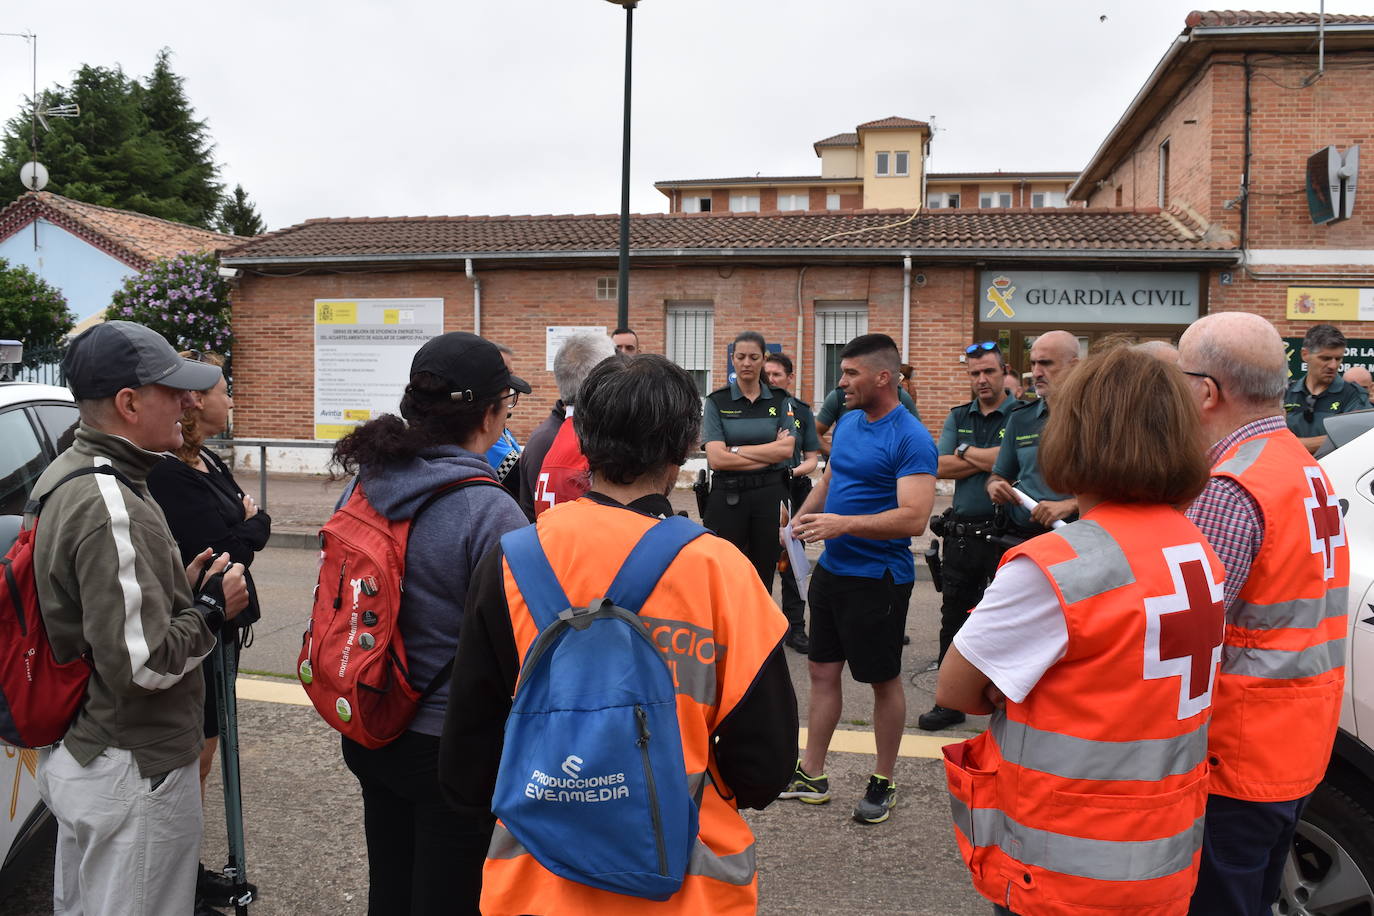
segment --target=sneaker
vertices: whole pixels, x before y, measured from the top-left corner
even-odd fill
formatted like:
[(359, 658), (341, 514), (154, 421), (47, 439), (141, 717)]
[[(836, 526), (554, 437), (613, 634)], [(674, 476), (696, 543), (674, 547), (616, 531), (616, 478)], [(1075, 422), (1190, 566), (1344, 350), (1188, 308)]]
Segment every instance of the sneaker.
[(214, 908), (202, 897), (198, 895), (195, 899), (193, 912), (193, 916), (223, 916), (222, 912)]
[(793, 628), (789, 633), (785, 639), (785, 644), (800, 654), (805, 655), (809, 655), (810, 641), (803, 628)]
[(797, 799), (804, 803), (816, 805), (828, 803), (830, 799), (828, 777), (824, 774), (814, 777), (808, 776), (803, 770), (799, 760), (795, 769), (793, 778), (785, 790), (779, 795), (780, 799)]
[(873, 775), (870, 779), (864, 797), (854, 809), (854, 819), (860, 823), (877, 824), (884, 822), (889, 818), (891, 810), (896, 804), (896, 786), (888, 779)]
[(963, 722), (967, 719), (964, 712), (936, 705), (929, 711), (918, 716), (917, 724), (920, 729), (930, 731), (941, 730)]
[[(234, 886), (232, 881), (222, 873), (208, 869), (201, 862), (198, 872), (196, 894), (198, 899), (203, 898), (209, 904), (217, 906), (228, 906), (234, 891)], [(257, 898), (257, 886), (250, 882), (246, 882), (247, 889)]]

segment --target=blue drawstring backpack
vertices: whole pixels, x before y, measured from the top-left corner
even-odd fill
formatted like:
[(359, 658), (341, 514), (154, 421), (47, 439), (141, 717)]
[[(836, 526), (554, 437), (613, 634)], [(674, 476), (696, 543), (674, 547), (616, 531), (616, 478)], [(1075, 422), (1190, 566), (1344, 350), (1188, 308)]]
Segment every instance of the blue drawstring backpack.
[(636, 544), (603, 597), (586, 607), (572, 608), (531, 526), (502, 537), (504, 555), (540, 633), (524, 657), (508, 722), (492, 808), (512, 835), (549, 871), (569, 880), (613, 892), (662, 901), (680, 889), (698, 830), (698, 803), (689, 790), (682, 749), (673, 678), (663, 654), (636, 616), (679, 550), (706, 530), (676, 515), (658, 522)]

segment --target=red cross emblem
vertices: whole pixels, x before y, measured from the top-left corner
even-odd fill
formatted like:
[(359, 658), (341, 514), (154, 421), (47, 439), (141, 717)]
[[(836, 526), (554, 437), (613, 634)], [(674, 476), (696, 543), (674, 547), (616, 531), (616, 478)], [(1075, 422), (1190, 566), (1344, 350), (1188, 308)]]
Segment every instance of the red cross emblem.
[(1330, 579), (1335, 577), (1336, 548), (1346, 543), (1339, 501), (1334, 493), (1329, 492), (1325, 478), (1319, 468), (1308, 466), (1305, 470), (1311, 496), (1304, 499), (1312, 553), (1322, 555), (1324, 559), (1325, 578)]
[(1178, 716), (1180, 720), (1192, 717), (1210, 707), (1217, 669), (1220, 664), (1225, 621), (1222, 584), (1210, 574), (1206, 552), (1201, 544), (1197, 542), (1165, 548), (1163, 553), (1172, 577), (1173, 593), (1145, 599), (1147, 617), (1144, 666), (1145, 679), (1180, 678)]

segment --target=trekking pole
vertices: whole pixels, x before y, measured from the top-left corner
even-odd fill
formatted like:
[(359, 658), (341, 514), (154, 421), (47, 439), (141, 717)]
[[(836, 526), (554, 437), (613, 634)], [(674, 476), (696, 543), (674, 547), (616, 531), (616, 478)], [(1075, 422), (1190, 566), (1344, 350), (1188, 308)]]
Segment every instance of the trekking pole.
[(243, 822), (236, 707), (236, 695), (233, 677), (228, 665), (228, 650), (224, 640), (236, 638), (236, 632), (226, 629), (217, 641), (212, 654), (212, 661), (220, 735), (220, 748), (227, 834), (228, 860), (223, 873), (233, 884), (232, 900), (237, 916), (246, 916), (248, 904), (253, 903), (253, 895), (247, 884), (245, 843)]

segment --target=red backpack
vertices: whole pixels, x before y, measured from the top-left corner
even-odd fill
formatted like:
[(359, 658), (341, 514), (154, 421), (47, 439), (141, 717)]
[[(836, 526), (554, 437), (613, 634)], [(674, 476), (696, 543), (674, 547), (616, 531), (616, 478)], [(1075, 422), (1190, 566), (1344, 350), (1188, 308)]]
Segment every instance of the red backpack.
[(411, 518), (392, 522), (376, 511), (366, 499), (361, 482), (319, 532), (321, 548), (319, 578), (314, 590), (313, 605), (298, 661), (298, 676), (308, 696), (327, 723), (350, 739), (368, 748), (382, 747), (400, 735), (411, 722), (421, 702), (441, 686), (451, 672), (452, 660), (421, 690), (411, 683), (403, 641), (398, 625), (408, 539), (415, 520), (438, 497), (458, 488), (474, 485), (502, 486), (492, 477), (475, 476), (440, 487), (424, 501)]
[(91, 672), (90, 662), (84, 655), (66, 663), (58, 662), (49, 643), (39, 606), (33, 563), (34, 540), (38, 519), (44, 503), (60, 486), (75, 478), (90, 474), (105, 474), (116, 477), (135, 495), (143, 498), (124, 475), (109, 465), (79, 468), (61, 479), (41, 499), (29, 501), (24, 512), (34, 516), (34, 526), (21, 531), (6, 555), (0, 559), (4, 577), (0, 582), (0, 740), (25, 749), (49, 746), (62, 738), (79, 711)]

